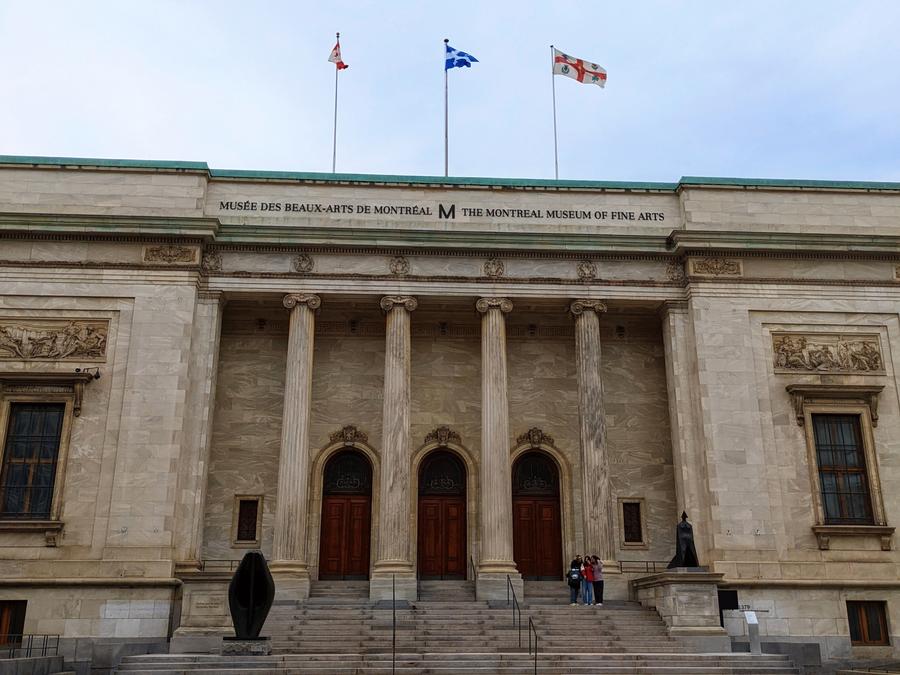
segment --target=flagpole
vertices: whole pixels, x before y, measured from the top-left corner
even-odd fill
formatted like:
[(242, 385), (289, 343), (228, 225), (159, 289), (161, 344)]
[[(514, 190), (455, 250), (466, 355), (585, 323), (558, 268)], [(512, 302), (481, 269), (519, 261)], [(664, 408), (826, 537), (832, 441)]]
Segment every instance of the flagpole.
[(554, 151), (555, 180), (559, 180), (558, 153), (557, 124), (556, 102), (555, 83), (555, 74), (554, 69), (555, 65), (554, 50), (554, 46), (550, 45), (551, 55), (551, 71), (552, 93), (553, 117)]
[[(337, 126), (338, 104), (338, 76), (340, 69), (335, 63), (334, 111), (333, 128), (333, 152), (332, 173), (336, 173), (336, 140)], [(337, 31), (336, 36), (338, 46), (340, 33)]]
[(445, 74), (444, 110), (445, 114), (444, 125), (444, 138), (445, 160), (444, 165), (445, 173), (445, 177), (449, 176), (448, 169), (448, 150), (449, 146), (448, 119), (448, 70), (446, 66), (446, 59), (447, 45), (450, 39), (444, 39), (445, 46), (444, 55), (445, 66), (444, 70)]

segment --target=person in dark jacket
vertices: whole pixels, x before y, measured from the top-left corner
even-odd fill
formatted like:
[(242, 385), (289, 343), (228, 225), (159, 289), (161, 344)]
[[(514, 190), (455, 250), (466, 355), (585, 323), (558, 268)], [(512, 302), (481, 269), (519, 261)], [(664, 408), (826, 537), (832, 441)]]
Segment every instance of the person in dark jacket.
[(566, 578), (570, 589), (570, 604), (573, 606), (577, 605), (578, 595), (582, 580), (581, 570), (583, 562), (581, 555), (572, 560), (570, 564), (569, 569), (566, 574)]

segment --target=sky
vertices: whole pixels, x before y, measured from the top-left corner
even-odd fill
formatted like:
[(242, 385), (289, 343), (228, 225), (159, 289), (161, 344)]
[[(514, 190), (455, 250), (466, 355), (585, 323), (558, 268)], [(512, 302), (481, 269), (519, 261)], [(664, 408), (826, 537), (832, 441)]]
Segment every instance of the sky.
[(606, 89), (556, 77), (560, 179), (675, 181), (682, 176), (900, 181), (900, 2), (895, 0), (813, 1), (638, 0), (613, 2), (449, 1), (300, 1), (122, 0), (0, 0), (0, 154), (205, 161), (213, 168), (329, 172), (331, 168), (335, 67), (326, 60), (339, 30), (346, 69), (339, 77), (337, 172), (443, 175), (444, 38), (480, 60), (470, 68), (449, 71), (451, 176), (553, 178), (554, 172), (550, 44), (607, 68)]

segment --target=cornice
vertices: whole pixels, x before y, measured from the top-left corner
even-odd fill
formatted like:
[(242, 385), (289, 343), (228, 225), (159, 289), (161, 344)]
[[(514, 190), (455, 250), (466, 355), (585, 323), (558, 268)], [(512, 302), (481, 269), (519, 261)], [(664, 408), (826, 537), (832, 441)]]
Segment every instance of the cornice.
[(738, 231), (707, 231), (673, 230), (667, 239), (667, 249), (672, 253), (683, 255), (722, 255), (803, 259), (808, 258), (830, 259), (834, 258), (857, 259), (858, 258), (900, 260), (900, 236), (864, 234), (836, 234), (816, 232), (797, 233), (753, 232), (748, 230)]
[(105, 216), (15, 213), (0, 213), (0, 236), (6, 238), (12, 235), (16, 238), (61, 238), (81, 240), (96, 238), (105, 240), (125, 238), (132, 241), (152, 239), (157, 241), (161, 237), (176, 238), (182, 242), (189, 238), (197, 242), (214, 240), (220, 225), (217, 218), (181, 218), (138, 216)]

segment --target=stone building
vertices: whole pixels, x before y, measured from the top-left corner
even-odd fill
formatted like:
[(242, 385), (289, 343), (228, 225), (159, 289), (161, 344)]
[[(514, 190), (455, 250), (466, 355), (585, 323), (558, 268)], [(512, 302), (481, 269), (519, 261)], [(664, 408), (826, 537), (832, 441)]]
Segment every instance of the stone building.
[[(677, 183), (506, 180), (214, 170), (204, 163), (0, 157), (0, 632), (60, 633), (68, 650), (86, 659), (101, 649), (156, 649), (168, 639), (220, 634), (228, 624), (225, 588), (230, 566), (252, 547), (267, 555), (281, 598), (304, 598), (319, 579), (369, 579), (370, 598), (415, 598), (420, 579), (475, 579), (478, 598), (505, 598), (508, 577), (521, 595), (524, 580), (558, 580), (573, 553), (597, 553), (606, 561), (608, 596), (655, 605), (675, 636), (722, 638), (718, 606), (760, 609), (761, 633), (768, 642), (818, 643), (825, 658), (896, 654), (900, 599), (894, 527), (900, 519), (900, 407), (893, 357), (900, 354), (900, 184), (686, 178)], [(680, 512), (690, 516), (701, 566), (687, 591), (663, 569), (673, 553)], [(746, 631), (738, 614), (724, 611), (724, 629), (735, 638)]]

